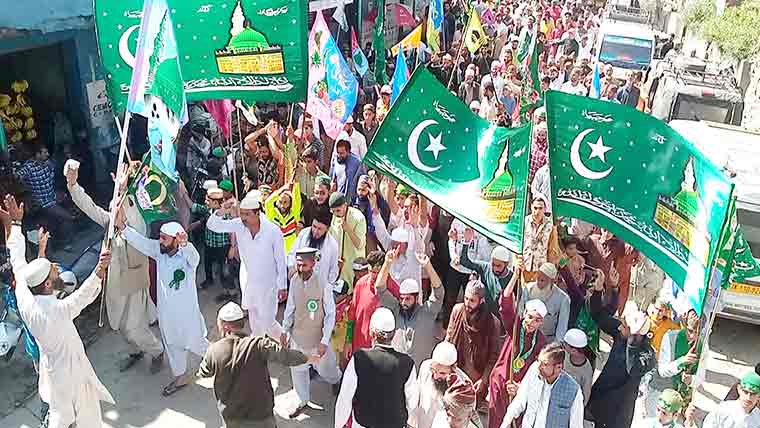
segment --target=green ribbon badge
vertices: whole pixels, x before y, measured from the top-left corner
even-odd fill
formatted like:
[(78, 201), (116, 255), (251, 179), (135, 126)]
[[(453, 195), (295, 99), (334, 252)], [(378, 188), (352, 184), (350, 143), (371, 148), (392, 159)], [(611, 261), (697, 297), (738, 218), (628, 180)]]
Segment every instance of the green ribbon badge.
[(180, 284), (186, 277), (186, 275), (184, 271), (180, 269), (176, 269), (178, 270), (175, 270), (173, 276), (173, 280), (168, 284), (169, 288), (174, 288), (175, 290), (179, 290)]
[(306, 305), (307, 311), (314, 313), (318, 310), (318, 300), (316, 299), (309, 299)]

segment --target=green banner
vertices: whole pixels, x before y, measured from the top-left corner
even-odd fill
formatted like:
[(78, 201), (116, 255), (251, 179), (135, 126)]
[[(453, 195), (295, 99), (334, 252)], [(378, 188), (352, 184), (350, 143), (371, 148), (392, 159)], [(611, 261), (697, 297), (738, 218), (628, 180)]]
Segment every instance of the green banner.
[(175, 194), (176, 195), (178, 183), (170, 179), (157, 168), (150, 166), (150, 155), (149, 153), (144, 156), (140, 171), (130, 181), (128, 188), (128, 193), (133, 197), (138, 208), (146, 224), (149, 225), (156, 221), (175, 218), (177, 213)]
[(510, 129), (499, 127), (473, 114), (465, 104), (449, 92), (425, 67), (419, 67), (393, 105), (374, 138), (364, 159), (365, 163), (410, 186), (434, 203), (491, 239), (517, 253), (521, 253), (530, 153), (530, 126)]
[[(307, 2), (292, 0), (168, 0), (176, 39), (183, 79), (188, 101), (211, 99), (242, 99), (248, 101), (292, 102), (305, 100), (307, 79)], [(135, 56), (143, 4), (143, 0), (95, 0), (97, 33), (101, 60), (106, 73), (107, 86), (115, 113), (125, 110)]]
[(743, 235), (738, 219), (736, 209), (736, 203), (734, 199), (729, 212), (730, 221), (727, 232), (722, 244), (718, 262), (723, 274), (723, 287), (726, 288), (737, 282), (742, 282), (752, 278), (760, 277), (760, 264), (752, 255), (751, 249)]
[(0, 121), (0, 151), (7, 151), (8, 149), (7, 141), (5, 133), (5, 130), (2, 121)]
[(555, 215), (581, 219), (607, 229), (638, 249), (665, 271), (688, 295), (694, 308), (700, 312), (720, 241), (721, 233), (728, 213), (733, 186), (721, 171), (680, 135), (663, 122), (634, 109), (615, 103), (549, 91), (546, 100), (553, 209)]

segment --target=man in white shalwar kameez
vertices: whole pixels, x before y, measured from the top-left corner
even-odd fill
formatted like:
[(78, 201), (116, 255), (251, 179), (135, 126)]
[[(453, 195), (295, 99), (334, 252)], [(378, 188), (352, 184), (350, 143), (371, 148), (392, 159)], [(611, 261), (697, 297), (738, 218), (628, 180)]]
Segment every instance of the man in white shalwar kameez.
[[(148, 326), (154, 317), (156, 309), (149, 294), (148, 258), (126, 242), (122, 235), (115, 235), (111, 241), (112, 262), (108, 270), (108, 279), (105, 293), (107, 314), (110, 326), (114, 331), (119, 331), (129, 346), (126, 357), (120, 364), (120, 370), (125, 371), (130, 368), (146, 354), (152, 357), (150, 371), (153, 375), (160, 370), (163, 359), (163, 347)], [(68, 190), (75, 205), (80, 209), (94, 222), (106, 229), (109, 223), (109, 212), (96, 205), (92, 199), (77, 182), (79, 169), (67, 162), (64, 168)], [(125, 202), (125, 214), (130, 225), (141, 234), (146, 235), (146, 225), (132, 197), (128, 196)], [(121, 192), (126, 190), (126, 171), (122, 171), (118, 179), (122, 187)]]
[[(16, 283), (15, 293), (22, 318), (37, 341), (40, 349), (39, 376), (39, 393), (42, 400), (49, 404), (48, 428), (68, 428), (75, 423), (78, 427), (97, 428), (102, 426), (100, 401), (115, 403), (111, 395), (98, 379), (86, 355), (83, 344), (73, 321), (83, 309), (97, 298), (101, 289), (101, 283), (110, 260), (110, 253), (102, 254), (95, 270), (74, 293), (59, 301), (55, 295), (62, 286), (57, 267), (44, 258), (38, 258), (27, 264), (25, 258), (26, 244), (21, 228), (23, 208), (19, 209), (14, 200), (10, 203), (15, 208), (3, 213), (3, 221), (13, 221), (5, 227), (10, 231), (6, 238)], [(13, 197), (6, 197), (6, 207), (9, 201)]]
[[(454, 383), (452, 376), (459, 380), (472, 384), (468, 376), (456, 366), (457, 358), (457, 351), (455, 345), (445, 341), (438, 344), (433, 350), (432, 358), (421, 363), (418, 380), (419, 396), (418, 406), (414, 412), (413, 426), (417, 428), (432, 428), (437, 417), (446, 420), (446, 410), (444, 402), (444, 396), (450, 384)], [(475, 401), (472, 401), (471, 415), (475, 413)], [(473, 388), (472, 395), (476, 394)]]
[[(752, 371), (743, 376), (741, 380), (738, 389), (739, 397), (737, 400), (721, 402), (713, 411), (708, 414), (703, 423), (703, 428), (753, 428), (760, 427), (760, 375)], [(691, 428), (695, 425), (691, 425), (686, 428)]]
[[(284, 301), (287, 297), (287, 271), (283, 237), (279, 227), (268, 220), (261, 212), (260, 191), (250, 191), (237, 208), (235, 199), (225, 201), (223, 208), (214, 212), (207, 221), (207, 228), (215, 232), (235, 233), (241, 260), (240, 273), (241, 297), (241, 307), (248, 312), (250, 328), (253, 336), (262, 336), (268, 333), (274, 338), (280, 338), (282, 330), (276, 319), (278, 301)], [(232, 218), (228, 220), (221, 218), (228, 212)]]
[(163, 395), (167, 396), (171, 395), (191, 382), (195, 368), (188, 366), (188, 358), (193, 354), (200, 361), (205, 354), (208, 345), (206, 325), (199, 307), (196, 284), (196, 270), (201, 257), (191, 242), (187, 242), (187, 234), (179, 223), (171, 222), (161, 226), (159, 240), (148, 239), (125, 224), (123, 215), (118, 215), (117, 227), (123, 234), (128, 243), (147, 256), (155, 260), (157, 269), (157, 297), (160, 331), (174, 379), (163, 390)]

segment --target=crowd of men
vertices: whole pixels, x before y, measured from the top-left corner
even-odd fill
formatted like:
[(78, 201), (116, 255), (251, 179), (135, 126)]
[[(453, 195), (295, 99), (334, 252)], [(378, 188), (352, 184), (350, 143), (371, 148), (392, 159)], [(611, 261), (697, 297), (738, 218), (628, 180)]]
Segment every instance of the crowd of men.
[[(696, 428), (692, 395), (703, 379), (708, 346), (699, 335), (705, 320), (690, 310), (674, 310), (676, 297), (663, 271), (612, 233), (576, 219), (553, 219), (548, 188), (546, 121), (541, 109), (533, 112), (530, 213), (525, 217), (524, 254), (513, 254), (404, 185), (367, 168), (361, 161), (390, 105), (390, 87), (382, 86), (377, 100), (369, 99), (334, 141), (320, 131), (320, 123), (305, 112), (289, 123), (287, 112), (273, 108), (264, 125), (249, 131), (244, 139), (245, 160), (237, 172), (221, 166), (218, 179), (206, 183), (204, 202), (188, 203), (190, 220), (165, 221), (155, 235), (145, 223), (132, 196), (125, 195), (128, 181), (143, 172), (125, 165), (116, 177), (119, 193), (107, 210), (97, 206), (78, 183), (77, 165), (67, 163), (63, 170), (72, 200), (83, 213), (108, 231), (113, 216), (114, 235), (103, 248), (97, 268), (74, 293), (60, 300), (55, 295), (62, 282), (57, 266), (41, 256), (27, 263), (23, 224), (25, 208), (8, 195), (0, 215), (5, 227), (21, 316), (40, 345), (40, 396), (49, 406), (49, 427), (101, 427), (100, 401), (114, 401), (91, 367), (72, 320), (97, 297), (107, 276), (105, 299), (110, 327), (120, 333), (130, 349), (120, 362), (121, 371), (131, 370), (146, 354), (151, 357), (149, 371), (157, 375), (166, 361), (173, 375), (161, 392), (169, 397), (201, 377), (214, 377), (214, 394), (225, 427), (276, 427), (268, 363), (288, 365), (298, 401), (289, 417), (302, 414), (310, 400), (311, 371), (335, 391), (335, 426), (436, 428), (472, 426), (542, 428), (595, 426), (602, 428)], [(494, 15), (490, 41), (473, 55), (459, 47), (464, 26), (456, 23), (456, 7), (447, 4), (446, 52), (434, 53), (428, 67), (482, 118), (508, 127), (516, 116), (527, 72), (515, 60), (521, 34), (538, 29), (541, 87), (588, 96), (601, 10), (580, 1), (478, 3)], [(742, 375), (734, 395), (705, 418), (702, 428), (755, 428), (760, 426), (760, 375), (757, 370)], [(623, 85), (613, 79), (610, 69), (601, 65), (602, 99), (644, 109), (640, 74), (632, 73)], [(219, 287), (218, 341), (210, 343), (196, 290)], [(598, 358), (600, 340), (609, 340), (612, 347), (603, 365)], [(226, 158), (225, 147), (215, 147), (211, 157)], [(155, 282), (156, 299), (149, 294), (149, 282)], [(290, 144), (296, 147), (297, 160), (288, 154)], [(160, 337), (149, 326), (157, 318)], [(198, 281), (201, 258), (204, 282)]]

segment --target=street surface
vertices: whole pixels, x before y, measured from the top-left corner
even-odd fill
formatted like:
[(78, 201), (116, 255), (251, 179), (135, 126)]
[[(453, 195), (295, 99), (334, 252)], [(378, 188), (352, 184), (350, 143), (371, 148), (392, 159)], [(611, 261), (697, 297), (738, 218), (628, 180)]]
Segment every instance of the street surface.
[[(88, 354), (100, 379), (107, 386), (117, 402), (115, 406), (103, 403), (104, 427), (115, 428), (150, 427), (216, 428), (221, 426), (221, 420), (216, 409), (210, 380), (201, 380), (168, 398), (161, 397), (161, 389), (170, 380), (170, 372), (167, 366), (155, 377), (148, 374), (149, 359), (145, 358), (127, 373), (119, 373), (117, 361), (123, 357), (125, 346), (120, 336), (104, 328), (100, 336), (88, 349)], [(718, 319), (712, 336), (706, 383), (696, 395), (695, 401), (700, 411), (700, 419), (723, 398), (732, 384), (760, 359), (760, 327), (727, 320)], [(309, 409), (295, 420), (289, 420), (288, 415), (296, 406), (296, 397), (292, 389), (289, 369), (273, 363), (270, 368), (275, 395), (275, 413), (279, 427), (304, 426), (298, 422), (305, 422), (311, 427), (333, 427), (333, 410), (335, 398), (327, 384), (316, 379), (312, 383), (312, 399), (317, 406), (323, 406), (325, 410)], [(0, 428), (37, 428), (40, 402), (34, 397), (0, 421)], [(220, 290), (214, 287), (209, 290), (200, 291), (199, 295), (209, 332), (209, 339), (213, 340), (217, 338), (215, 319), (218, 306), (212, 299)]]

